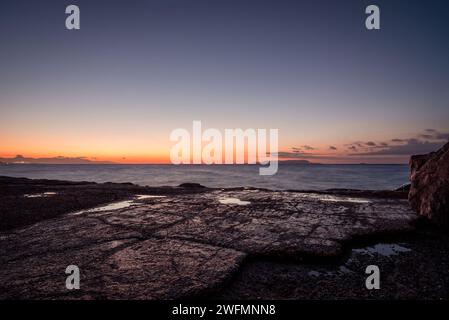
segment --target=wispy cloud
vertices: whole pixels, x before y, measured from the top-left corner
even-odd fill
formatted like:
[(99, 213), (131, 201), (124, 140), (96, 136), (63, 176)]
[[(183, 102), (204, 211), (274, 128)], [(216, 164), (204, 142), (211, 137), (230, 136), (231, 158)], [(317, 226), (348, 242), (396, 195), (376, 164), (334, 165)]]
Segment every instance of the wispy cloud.
[(300, 147), (291, 147), (291, 151), (294, 153), (301, 154), (299, 153), (303, 154), (307, 153), (307, 151), (317, 150), (317, 149), (309, 145), (304, 145)]
[[(382, 142), (376, 143), (372, 141), (364, 142), (366, 143), (355, 142), (349, 145), (348, 150), (352, 152), (351, 155), (364, 156), (377, 155), (375, 156), (384, 155), (408, 155), (428, 153), (436, 150), (449, 140), (449, 133), (441, 132), (434, 129), (426, 129), (424, 133), (418, 134), (417, 136), (404, 139), (395, 138), (390, 140), (390, 143)], [(359, 148), (355, 148), (356, 145)]]
[(331, 162), (348, 163), (356, 163), (360, 162), (375, 163), (406, 163), (411, 155), (428, 153), (437, 150), (449, 140), (449, 133), (443, 132), (433, 129), (426, 129), (425, 131), (414, 136), (406, 138), (394, 138), (383, 141), (367, 140), (369, 141), (356, 141), (339, 146), (330, 145), (327, 149), (320, 152), (312, 152), (320, 149), (307, 145), (303, 145), (299, 147), (292, 147), (290, 151), (280, 152), (278, 155), (280, 159), (300, 159)]
[(441, 147), (444, 143), (438, 142), (421, 141), (416, 139), (409, 139), (405, 144), (395, 145), (391, 145), (382, 149), (373, 151), (365, 152), (360, 152), (353, 154), (358, 156), (362, 155), (364, 156), (371, 155), (405, 155), (422, 154), (431, 152), (436, 150)]
[(0, 158), (0, 162), (13, 163), (25, 163), (48, 164), (88, 164), (92, 163), (97, 164), (109, 164), (114, 162), (106, 161), (97, 161), (96, 157), (88, 158), (83, 156), (77, 157), (67, 157), (61, 156), (45, 158), (39, 158), (25, 157), (22, 155), (18, 155), (13, 158)]
[(313, 150), (317, 150), (315, 148), (308, 145), (304, 145), (301, 147), (305, 150), (309, 150), (307, 151)]

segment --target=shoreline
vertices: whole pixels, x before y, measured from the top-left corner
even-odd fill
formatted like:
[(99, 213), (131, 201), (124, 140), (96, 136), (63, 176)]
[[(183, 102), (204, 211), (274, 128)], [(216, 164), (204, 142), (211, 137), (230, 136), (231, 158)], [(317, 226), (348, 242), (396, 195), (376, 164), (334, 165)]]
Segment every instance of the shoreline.
[(15, 165), (11, 166), (2, 166), (0, 170), (0, 176), (25, 177), (32, 179), (50, 179), (72, 181), (93, 181), (99, 183), (112, 182), (116, 183), (129, 182), (142, 186), (177, 186), (185, 182), (195, 182), (213, 188), (246, 187), (265, 188), (275, 190), (322, 190), (337, 188), (343, 188), (363, 190), (392, 190), (409, 181), (409, 169), (407, 165), (322, 165), (318, 166), (300, 165), (289, 165), (281, 166), (278, 173), (269, 179), (259, 175), (258, 166), (236, 165), (209, 166), (205, 165), (180, 166), (170, 165), (77, 165)]
[[(294, 190), (290, 189), (282, 190), (276, 190), (264, 188), (246, 187), (212, 188), (195, 183), (184, 183), (178, 186), (143, 186), (128, 182), (117, 183), (115, 182), (108, 182), (100, 183), (89, 181), (74, 181), (47, 179), (33, 179), (22, 177), (0, 176), (0, 190), (9, 197), (0, 202), (0, 212), (6, 213), (6, 210), (15, 205), (20, 207), (21, 196), (25, 194), (52, 192), (72, 188), (70, 196), (82, 196), (78, 202), (86, 202), (67, 206), (63, 205), (64, 199), (59, 198), (65, 194), (59, 192), (58, 203), (52, 205), (60, 206), (62, 208), (57, 208), (57, 212), (46, 214), (42, 219), (53, 217), (75, 211), (89, 208), (129, 198), (134, 195), (147, 193), (164, 195), (169, 194), (196, 193), (217, 190), (231, 191), (246, 190), (256, 190), (268, 192), (284, 192), (314, 194), (372, 198), (382, 198), (407, 199), (408, 192), (395, 190), (368, 190), (346, 189), (311, 190)], [(10, 225), (17, 227), (40, 221), (39, 216), (40, 208), (39, 204), (37, 207), (27, 207), (20, 209), (27, 212), (33, 209), (37, 210), (37, 215), (35, 213), (27, 219), (29, 223), (25, 220), (23, 224), (19, 223), (9, 222), (7, 216), (0, 216), (4, 223), (0, 226), (0, 230), (7, 230), (6, 226)], [(19, 219), (18, 222), (23, 221), (16, 214), (20, 215), (20, 211), (15, 213), (13, 219)], [(92, 194), (86, 193), (84, 197), (81, 192), (82, 187), (84, 190), (90, 190)], [(11, 197), (14, 197), (13, 203)]]

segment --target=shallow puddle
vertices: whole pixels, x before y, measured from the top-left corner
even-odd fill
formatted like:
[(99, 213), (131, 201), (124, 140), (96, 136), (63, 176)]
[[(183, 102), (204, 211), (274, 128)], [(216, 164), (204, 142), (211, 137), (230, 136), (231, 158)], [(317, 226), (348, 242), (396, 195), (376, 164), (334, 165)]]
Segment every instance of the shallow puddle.
[(78, 215), (86, 213), (94, 213), (98, 212), (111, 211), (127, 208), (139, 204), (134, 201), (137, 200), (141, 200), (153, 198), (164, 198), (167, 196), (155, 195), (136, 195), (134, 199), (111, 203), (104, 206), (83, 210), (70, 214), (73, 215)]
[(125, 201), (122, 201), (108, 204), (108, 205), (100, 207), (93, 208), (77, 212), (72, 215), (78, 215), (84, 213), (92, 213), (106, 211), (110, 211), (122, 209), (129, 207), (135, 204), (133, 200), (129, 200)]
[(398, 255), (401, 253), (409, 252), (413, 250), (410, 249), (405, 247), (398, 244), (384, 244), (380, 243), (373, 246), (368, 247), (359, 249), (353, 249), (353, 252), (356, 253), (368, 254), (371, 255), (376, 254), (388, 257)]
[(244, 205), (248, 205), (251, 203), (248, 201), (243, 201), (237, 198), (225, 198), (223, 199), (219, 199), (218, 201), (222, 204), (227, 204)]
[(27, 198), (37, 198), (48, 197), (53, 196), (57, 194), (56, 192), (43, 192), (45, 193), (31, 194), (24, 194), (24, 197)]
[(154, 198), (164, 198), (167, 196), (157, 195), (136, 195), (136, 199), (139, 200), (149, 199)]
[(359, 198), (343, 197), (336, 196), (323, 194), (302, 194), (301, 196), (304, 198), (316, 199), (317, 200), (331, 202), (341, 202), (362, 203), (371, 203), (371, 201), (367, 199), (363, 198)]

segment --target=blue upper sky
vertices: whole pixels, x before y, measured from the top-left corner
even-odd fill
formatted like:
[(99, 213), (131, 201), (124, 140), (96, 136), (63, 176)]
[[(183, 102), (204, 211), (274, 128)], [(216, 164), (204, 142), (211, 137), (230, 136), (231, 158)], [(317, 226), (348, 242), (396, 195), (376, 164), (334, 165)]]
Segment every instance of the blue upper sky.
[[(163, 157), (169, 148), (168, 136), (171, 130), (180, 127), (190, 128), (193, 120), (201, 120), (205, 127), (226, 128), (280, 128), (280, 145), (286, 156), (351, 159), (371, 156), (376, 161), (391, 161), (403, 161), (408, 153), (428, 151), (441, 144), (449, 127), (449, 1), (366, 1), (206, 0), (141, 0), (125, 1), (101, 0), (44, 1), (1, 0), (0, 8), (0, 156), (20, 154), (40, 156), (64, 155), (97, 157), (108, 159), (127, 157), (136, 161), (149, 161)], [(381, 31), (368, 31), (365, 27), (365, 6), (377, 4), (381, 11)], [(77, 4), (81, 11), (81, 31), (65, 30), (65, 6)], [(429, 128), (437, 133), (426, 138)]]

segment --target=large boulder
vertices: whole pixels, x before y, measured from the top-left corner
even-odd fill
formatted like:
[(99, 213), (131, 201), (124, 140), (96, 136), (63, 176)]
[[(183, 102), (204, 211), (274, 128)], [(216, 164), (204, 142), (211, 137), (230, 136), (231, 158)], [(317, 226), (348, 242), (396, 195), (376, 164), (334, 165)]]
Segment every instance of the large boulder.
[(426, 155), (416, 155), (411, 157), (410, 162), (410, 167), (411, 171), (410, 176), (411, 186), (409, 194), (409, 201), (413, 209), (422, 216), (426, 217), (440, 226), (447, 228), (449, 227), (449, 142), (442, 147), (442, 148), (435, 152), (430, 153)]

